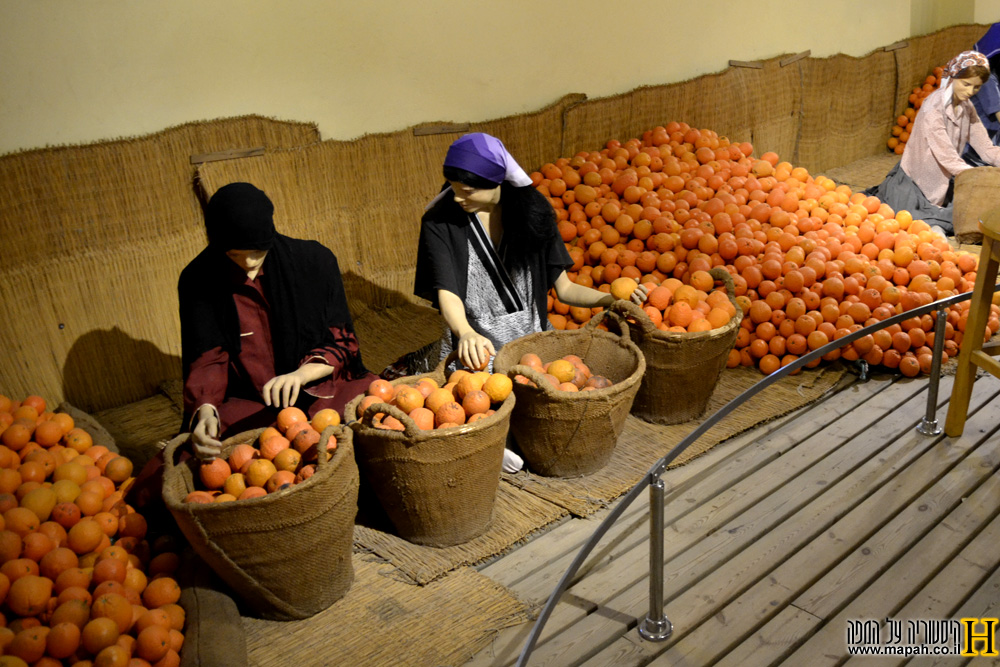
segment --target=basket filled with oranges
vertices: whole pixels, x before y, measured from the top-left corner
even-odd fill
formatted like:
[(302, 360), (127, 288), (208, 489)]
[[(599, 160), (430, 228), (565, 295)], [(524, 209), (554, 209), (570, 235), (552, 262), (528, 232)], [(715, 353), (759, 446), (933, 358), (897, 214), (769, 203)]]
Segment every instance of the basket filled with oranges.
[[(731, 275), (724, 269), (717, 267), (706, 273), (705, 283), (697, 287), (684, 284), (672, 292), (665, 286), (659, 286), (650, 292), (645, 308), (618, 299), (610, 309), (626, 319), (631, 336), (645, 357), (646, 370), (632, 406), (632, 414), (646, 421), (661, 424), (676, 424), (702, 416), (735, 343), (743, 314), (734, 297), (735, 286)], [(690, 328), (692, 312), (699, 309), (699, 320), (707, 321), (702, 331)], [(659, 325), (654, 323), (650, 310), (661, 310)], [(714, 289), (715, 281), (722, 281), (724, 288)]]
[(464, 543), (486, 531), (490, 525), (499, 482), (511, 411), (514, 403), (510, 380), (504, 375), (458, 370), (446, 377), (445, 370), (454, 353), (431, 373), (372, 383), (367, 393), (352, 400), (345, 408), (345, 417), (354, 432), (355, 454), (364, 481), (376, 497), (401, 538), (417, 544), (440, 547)]
[(288, 620), (309, 618), (343, 597), (353, 582), (352, 548), (359, 484), (359, 472), (354, 459), (352, 431), (335, 420), (323, 426), (322, 433), (311, 427), (297, 408), (281, 410), (276, 426), (244, 432), (223, 441), (222, 456), (204, 464), (187, 455), (185, 441), (173, 440), (164, 451), (163, 500), (195, 552), (262, 618)]
[(595, 317), (581, 329), (561, 331), (557, 330), (533, 333), (504, 345), (494, 360), (494, 369), (515, 378), (514, 389), (517, 398), (511, 418), (511, 430), (530, 470), (540, 475), (562, 477), (574, 477), (592, 473), (604, 466), (612, 456), (646, 367), (642, 353), (636, 345), (628, 340), (627, 328), (621, 336), (596, 328), (602, 317)]

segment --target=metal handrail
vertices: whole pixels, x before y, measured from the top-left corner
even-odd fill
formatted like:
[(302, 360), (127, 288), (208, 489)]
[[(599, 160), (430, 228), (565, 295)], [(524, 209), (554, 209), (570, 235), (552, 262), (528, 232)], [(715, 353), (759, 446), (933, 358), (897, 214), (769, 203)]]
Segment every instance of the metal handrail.
[[(958, 294), (902, 312), (846, 335), (808, 353), (758, 381), (707, 418), (669, 452), (654, 464), (637, 483), (608, 514), (582, 546), (551, 594), (537, 619), (516, 663), (518, 667), (525, 667), (543, 629), (556, 605), (572, 579), (609, 529), (647, 486), (651, 486), (651, 505), (658, 501), (661, 508), (663, 503), (663, 486), (659, 479), (670, 463), (711, 428), (748, 400), (779, 380), (795, 372), (816, 359), (874, 332), (915, 317), (937, 311), (932, 367), (930, 371), (927, 412), (916, 430), (927, 435), (938, 435), (941, 431), (936, 424), (935, 416), (947, 307), (971, 299), (973, 291)], [(662, 520), (659, 523), (660, 549), (651, 543), (651, 559), (650, 612), (639, 628), (640, 634), (654, 642), (668, 638), (673, 627), (663, 614), (662, 583), (662, 554), (653, 562), (656, 553), (662, 553)], [(994, 293), (1000, 290), (999, 284), (994, 286)], [(654, 522), (650, 531), (657, 530)]]

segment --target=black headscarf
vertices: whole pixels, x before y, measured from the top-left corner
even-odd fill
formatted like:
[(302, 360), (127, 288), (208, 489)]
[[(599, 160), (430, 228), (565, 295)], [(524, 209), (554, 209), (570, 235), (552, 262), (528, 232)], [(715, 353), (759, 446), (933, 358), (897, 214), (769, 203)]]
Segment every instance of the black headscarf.
[(221, 188), (213, 195), (205, 209), (206, 229), (210, 245), (224, 252), (232, 249), (247, 250), (268, 250), (272, 247), (276, 233), (273, 221), (274, 206), (265, 193), (249, 183), (231, 183)]
[[(265, 296), (271, 308), (270, 322), (274, 351), (276, 376), (295, 371), (305, 355), (315, 348), (334, 344), (331, 326), (354, 332), (337, 260), (333, 253), (318, 242), (295, 239), (276, 233), (273, 224), (273, 205), (264, 193), (250, 184), (234, 183), (219, 189), (206, 206), (206, 224), (210, 244), (181, 272), (178, 288), (180, 305), (183, 368), (185, 379), (192, 362), (209, 350), (220, 347), (232, 356), (239, 354), (241, 341), (238, 318), (233, 298), (232, 261), (224, 253), (231, 249), (268, 249), (262, 269), (261, 279)], [(366, 373), (358, 355), (352, 373)]]

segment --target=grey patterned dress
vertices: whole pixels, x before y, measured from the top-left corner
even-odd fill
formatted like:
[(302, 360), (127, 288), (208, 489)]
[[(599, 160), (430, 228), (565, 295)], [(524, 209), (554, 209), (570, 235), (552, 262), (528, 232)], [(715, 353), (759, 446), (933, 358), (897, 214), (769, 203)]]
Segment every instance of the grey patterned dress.
[[(468, 255), (467, 293), (464, 301), (467, 319), (472, 328), (490, 340), (497, 351), (505, 344), (520, 337), (546, 328), (541, 320), (532, 300), (533, 289), (531, 272), (526, 268), (512, 272), (505, 269), (502, 255), (507, 249), (502, 240), (499, 249), (494, 247), (485, 229), (475, 216), (471, 216)], [(442, 339), (440, 361), (452, 351), (457, 341), (449, 328), (445, 327)], [(492, 373), (492, 358), (488, 370)]]

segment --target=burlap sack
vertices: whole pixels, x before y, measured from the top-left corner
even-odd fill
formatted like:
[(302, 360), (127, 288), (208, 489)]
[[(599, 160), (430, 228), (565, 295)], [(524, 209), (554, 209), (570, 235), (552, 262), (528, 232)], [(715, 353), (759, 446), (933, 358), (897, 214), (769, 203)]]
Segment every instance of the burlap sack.
[[(351, 559), (359, 480), (358, 469), (354, 459), (351, 430), (343, 426), (332, 426), (322, 432), (321, 443), (335, 434), (338, 445), (334, 455), (328, 462), (322, 455), (312, 477), (289, 488), (258, 498), (225, 503), (202, 504), (184, 503), (184, 497), (194, 489), (198, 463), (193, 459), (177, 461), (184, 442), (172, 441), (164, 452), (163, 498), (181, 530), (197, 554), (261, 617), (276, 620), (303, 619), (325, 609), (342, 597), (350, 587), (354, 576)], [(258, 430), (234, 436), (223, 443), (225, 456), (237, 444), (251, 442), (260, 434)]]
[[(638, 347), (628, 340), (628, 331), (621, 336), (597, 329), (599, 316), (594, 318), (583, 328), (571, 331), (549, 331), (531, 334), (504, 345), (494, 360), (494, 371), (508, 373), (512, 378), (519, 374), (526, 376), (538, 386), (514, 383), (517, 400), (511, 417), (511, 430), (530, 470), (543, 476), (574, 477), (592, 473), (603, 467), (611, 457), (646, 368), (646, 363)], [(570, 354), (580, 357), (595, 375), (602, 375), (614, 383), (611, 387), (585, 392), (562, 391), (554, 387), (536, 370), (518, 363), (525, 353), (535, 353), (544, 361), (551, 361)]]
[(611, 309), (628, 318), (631, 338), (638, 346), (646, 359), (646, 371), (632, 406), (632, 414), (646, 421), (661, 424), (676, 424), (697, 418), (703, 414), (720, 375), (726, 365), (729, 352), (734, 347), (743, 312), (735, 302), (732, 276), (717, 266), (710, 271), (715, 279), (724, 282), (730, 299), (737, 311), (725, 326), (707, 331), (692, 333), (669, 332), (658, 329), (642, 309), (628, 301), (616, 301)]
[[(358, 396), (345, 407), (345, 417), (353, 430), (357, 462), (366, 484), (371, 488), (399, 536), (416, 544), (441, 547), (464, 543), (486, 531), (490, 524), (500, 476), (511, 411), (515, 401), (513, 391), (492, 416), (461, 426), (444, 429), (420, 430), (410, 417), (394, 406), (382, 402), (370, 406), (361, 419), (357, 419), (357, 408), (364, 396)], [(430, 377), (442, 387), (445, 383), (446, 359), (431, 373), (394, 380), (392, 384), (414, 384), (424, 377)], [(380, 412), (396, 417), (406, 427), (403, 432), (374, 428), (371, 421)]]
[(953, 222), (955, 238), (962, 244), (973, 244), (978, 245), (982, 243), (982, 234), (979, 229), (979, 222), (987, 212), (1000, 206), (1000, 167), (979, 167), (962, 171), (955, 177), (953, 203)]

